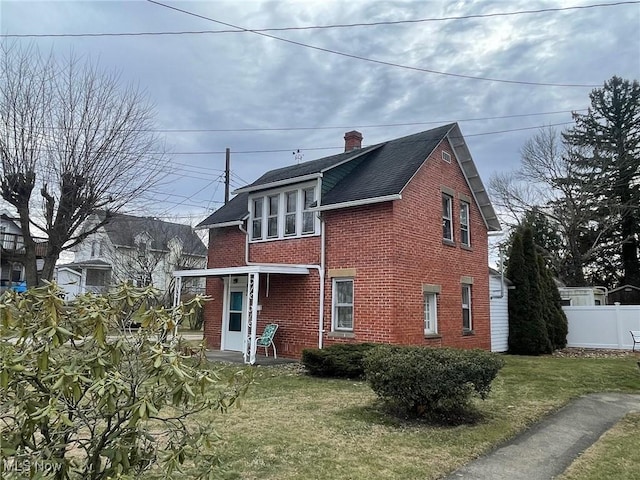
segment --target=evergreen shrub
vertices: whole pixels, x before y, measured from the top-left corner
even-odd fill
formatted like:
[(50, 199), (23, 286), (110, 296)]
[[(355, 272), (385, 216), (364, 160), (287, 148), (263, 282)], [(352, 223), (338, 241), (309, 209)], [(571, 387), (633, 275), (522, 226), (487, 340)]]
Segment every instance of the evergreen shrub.
[(322, 349), (304, 349), (302, 353), (302, 363), (310, 374), (314, 376), (326, 377), (349, 378), (359, 378), (364, 377), (363, 357), (368, 351), (377, 346), (375, 343), (352, 343), (348, 344), (335, 344)]
[(424, 416), (430, 414), (444, 414), (462, 412), (468, 407), (472, 395), (476, 394), (483, 399), (489, 394), (492, 382), (503, 365), (503, 359), (493, 353), (478, 349), (468, 350), (449, 348), (441, 348), (390, 346), (385, 345), (372, 350), (365, 357), (364, 364), (366, 379), (378, 397), (390, 406), (399, 407), (403, 413), (414, 416)]

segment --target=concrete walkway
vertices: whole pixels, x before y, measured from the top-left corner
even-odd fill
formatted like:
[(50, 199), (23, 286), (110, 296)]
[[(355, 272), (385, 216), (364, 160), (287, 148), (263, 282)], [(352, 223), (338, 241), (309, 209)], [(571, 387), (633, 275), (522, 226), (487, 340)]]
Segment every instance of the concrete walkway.
[(640, 395), (611, 393), (599, 393), (581, 397), (566, 406), (492, 452), (468, 464), (447, 477), (448, 480), (549, 480), (564, 472), (577, 456), (593, 444), (604, 433), (628, 413), (640, 411)]

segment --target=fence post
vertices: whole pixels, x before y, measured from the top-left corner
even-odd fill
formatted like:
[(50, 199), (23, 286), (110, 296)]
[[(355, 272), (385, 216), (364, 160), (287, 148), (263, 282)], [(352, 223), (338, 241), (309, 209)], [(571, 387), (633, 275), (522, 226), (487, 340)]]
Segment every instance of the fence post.
[(619, 350), (624, 348), (623, 343), (623, 335), (621, 322), (620, 315), (620, 302), (616, 302), (614, 303), (615, 307), (615, 317), (617, 334), (618, 342), (618, 346)]

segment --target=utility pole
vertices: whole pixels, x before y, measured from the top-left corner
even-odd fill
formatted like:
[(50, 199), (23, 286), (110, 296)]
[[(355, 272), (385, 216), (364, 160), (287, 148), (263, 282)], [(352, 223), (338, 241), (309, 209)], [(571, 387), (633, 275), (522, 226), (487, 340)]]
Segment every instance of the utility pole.
[(225, 176), (225, 190), (224, 203), (227, 204), (229, 200), (230, 175), (230, 148), (226, 148), (226, 153)]

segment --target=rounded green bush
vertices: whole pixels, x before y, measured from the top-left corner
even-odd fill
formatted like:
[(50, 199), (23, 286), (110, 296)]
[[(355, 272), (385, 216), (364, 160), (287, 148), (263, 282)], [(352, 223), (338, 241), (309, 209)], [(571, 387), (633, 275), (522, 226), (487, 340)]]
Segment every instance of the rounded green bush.
[(363, 362), (366, 379), (374, 391), (383, 401), (398, 406), (406, 413), (418, 416), (422, 416), (428, 413), (448, 413), (465, 409), (474, 393), (484, 399), (490, 392), (491, 383), (503, 365), (503, 360), (495, 354), (480, 349), (466, 350), (450, 348), (441, 348), (390, 346), (384, 345), (370, 350), (365, 357)]
[(349, 344), (335, 344), (322, 349), (304, 349), (302, 353), (302, 357), (301, 361), (309, 373), (314, 376), (326, 377), (349, 378), (359, 378), (364, 377), (363, 357), (370, 350), (378, 345), (373, 343), (351, 343)]

